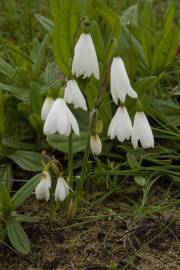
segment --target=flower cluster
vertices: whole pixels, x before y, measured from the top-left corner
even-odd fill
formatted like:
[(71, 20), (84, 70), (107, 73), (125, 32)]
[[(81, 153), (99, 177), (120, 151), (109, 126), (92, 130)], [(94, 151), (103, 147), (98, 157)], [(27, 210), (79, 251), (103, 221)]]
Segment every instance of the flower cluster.
[[(63, 97), (58, 97), (55, 99), (51, 97), (46, 98), (42, 108), (41, 115), (42, 120), (45, 121), (43, 131), (45, 135), (51, 135), (57, 133), (68, 136), (73, 132), (77, 135), (79, 135), (79, 127), (76, 119), (67, 104), (72, 103), (75, 109), (79, 108), (83, 110), (87, 111), (87, 106), (86, 101), (74, 77), (73, 76), (85, 78), (93, 76), (99, 81), (99, 65), (94, 45), (90, 33), (82, 33), (74, 49), (74, 55), (72, 63), (72, 78), (67, 80)], [(116, 105), (120, 104), (110, 123), (108, 130), (108, 136), (112, 139), (116, 138), (122, 143), (126, 140), (130, 139), (134, 148), (138, 147), (138, 141), (140, 141), (142, 147), (145, 148), (154, 147), (154, 139), (152, 131), (148, 121), (143, 111), (136, 111), (133, 126), (127, 110), (124, 105), (127, 95), (134, 99), (138, 99), (138, 96), (136, 92), (132, 87), (122, 59), (116, 56), (112, 60), (110, 72), (110, 89), (113, 100)], [(51, 180), (50, 174), (44, 170), (42, 179), (36, 188), (35, 192), (38, 199), (44, 199), (48, 201), (50, 196)], [(102, 125), (100, 124), (101, 128), (91, 129), (90, 145), (92, 153), (95, 155), (100, 155), (102, 151), (102, 144), (99, 135), (102, 131)], [(63, 201), (69, 193), (69, 188), (65, 181), (62, 177), (58, 177), (55, 193), (55, 200)], [(97, 122), (100, 122), (97, 117)]]
[[(44, 199), (44, 200), (48, 201), (50, 197), (51, 181), (51, 176), (49, 172), (47, 171), (43, 171), (42, 175), (43, 175), (41, 180), (37, 186), (35, 190), (35, 194), (37, 199), (40, 200)], [(69, 192), (69, 187), (63, 177), (59, 177), (57, 180), (56, 189), (55, 187), (55, 192), (54, 197), (55, 195), (55, 201), (64, 201), (67, 196), (68, 196)]]
[(151, 128), (147, 119), (143, 111), (135, 113), (135, 115), (133, 127), (130, 118), (124, 103), (127, 95), (133, 98), (138, 98), (137, 94), (130, 84), (129, 78), (126, 71), (124, 63), (120, 57), (114, 57), (112, 62), (111, 69), (110, 80), (111, 78), (110, 86), (111, 84), (111, 94), (114, 101), (117, 106), (119, 101), (122, 105), (119, 106), (114, 116), (111, 121), (108, 131), (108, 135), (112, 140), (116, 137), (121, 143), (131, 138), (132, 143), (134, 148), (137, 148), (138, 144), (138, 141), (140, 141), (142, 147), (145, 148), (154, 147), (154, 139)]

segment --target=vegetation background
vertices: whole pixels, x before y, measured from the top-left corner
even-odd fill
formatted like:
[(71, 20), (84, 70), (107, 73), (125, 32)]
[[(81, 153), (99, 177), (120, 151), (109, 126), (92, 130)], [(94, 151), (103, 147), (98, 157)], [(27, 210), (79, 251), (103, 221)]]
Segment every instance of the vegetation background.
[[(148, 152), (142, 149), (133, 150), (131, 145), (127, 143), (122, 145), (117, 142), (110, 143), (103, 132), (103, 152), (101, 157), (96, 159), (91, 157), (89, 164), (92, 173), (88, 175), (85, 188), (86, 200), (79, 210), (78, 216), (73, 224), (66, 224), (65, 211), (60, 208), (59, 212), (63, 219), (59, 218), (54, 228), (47, 220), (46, 203), (36, 203), (33, 196), (19, 209), (20, 213), (28, 212), (41, 217), (41, 224), (24, 225), (32, 244), (32, 250), (28, 257), (21, 257), (2, 244), (0, 258), (2, 269), (154, 269), (180, 269), (179, 257), (180, 215), (179, 209), (180, 199), (180, 65), (179, 57), (180, 53), (179, 41), (180, 13), (180, 4), (178, 0), (168, 1), (156, 0), (152, 1), (122, 0), (104, 0), (103, 3), (113, 10), (121, 19), (121, 38), (120, 42), (122, 55), (128, 59), (126, 64), (128, 72), (135, 88), (143, 101), (143, 107), (150, 120), (155, 137), (156, 147)], [(45, 0), (38, 1), (32, 0), (0, 0), (0, 137), (1, 141), (0, 154), (0, 177), (3, 183), (14, 193), (30, 178), (42, 169), (41, 162), (41, 152), (45, 149), (48, 153), (55, 154), (65, 167), (67, 163), (67, 143), (61, 136), (49, 137), (46, 141), (42, 133), (42, 122), (40, 118), (42, 103), (48, 89), (60, 87), (64, 78), (55, 61), (51, 36), (52, 20), (49, 1)], [(105, 131), (115, 109), (105, 98), (102, 112)], [(86, 138), (82, 136), (80, 142), (75, 142), (77, 152), (74, 166), (77, 174), (81, 165), (81, 149), (77, 148), (85, 144)], [(87, 122), (87, 115), (83, 116), (79, 111), (76, 116), (81, 120), (82, 130), (86, 128)], [(102, 19), (101, 29), (105, 43), (109, 33)], [(94, 91), (90, 87), (92, 96), (88, 96), (89, 101), (94, 99)], [(130, 114), (134, 115), (134, 110), (129, 100)], [(81, 7), (87, 1), (77, 0)], [(86, 9), (90, 13), (90, 0), (89, 5)], [(54, 151), (52, 147), (63, 152)], [(101, 46), (97, 50), (102, 53)], [(47, 22), (44, 17), (48, 18)]]

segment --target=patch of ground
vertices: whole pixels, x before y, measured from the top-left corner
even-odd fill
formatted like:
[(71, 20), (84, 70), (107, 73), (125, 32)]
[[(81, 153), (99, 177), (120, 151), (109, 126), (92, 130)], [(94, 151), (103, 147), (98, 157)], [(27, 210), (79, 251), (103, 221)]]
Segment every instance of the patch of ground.
[[(23, 225), (29, 236), (31, 244), (31, 253), (27, 256), (21, 256), (14, 253), (5, 246), (0, 246), (0, 270), (66, 270), (70, 269), (75, 270), (97, 270), (116, 269), (149, 270), (180, 270), (180, 251), (179, 246), (180, 228), (177, 221), (172, 222), (162, 220), (162, 217), (157, 219), (136, 219), (128, 215), (125, 216), (123, 212), (111, 217), (106, 216), (102, 210), (88, 212), (88, 218), (79, 217), (72, 225), (67, 224), (65, 218), (60, 219), (63, 214), (61, 210), (58, 214), (58, 219), (57, 224), (53, 225), (49, 222), (47, 212), (41, 210), (42, 220), (39, 224)], [(26, 204), (26, 210), (33, 207), (33, 214), (38, 214), (40, 209), (46, 209), (46, 204), (42, 203)]]

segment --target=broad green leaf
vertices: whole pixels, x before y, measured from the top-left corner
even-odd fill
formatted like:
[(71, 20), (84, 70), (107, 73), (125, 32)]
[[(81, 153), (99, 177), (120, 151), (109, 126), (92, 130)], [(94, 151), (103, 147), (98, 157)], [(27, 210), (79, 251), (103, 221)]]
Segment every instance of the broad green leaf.
[(26, 182), (15, 194), (12, 198), (11, 200), (11, 204), (14, 210), (15, 210), (22, 205), (25, 201), (32, 193), (35, 189), (38, 184), (42, 178), (42, 175), (40, 174), (38, 174)]
[(170, 65), (172, 61), (176, 54), (177, 46), (178, 48), (179, 36), (179, 32), (177, 28), (177, 27), (174, 26), (167, 31), (169, 32), (165, 32), (162, 37), (156, 48), (155, 52), (153, 56), (152, 63), (152, 70), (151, 68), (152, 74), (159, 72), (158, 73), (165, 69), (168, 65)]
[(41, 171), (42, 169), (42, 167), (41, 162), (42, 158), (41, 154), (31, 151), (15, 150), (12, 154), (8, 154), (7, 157), (14, 161), (18, 166), (25, 170), (30, 171), (35, 171), (33, 172)]
[(39, 85), (34, 82), (32, 82), (31, 85), (30, 94), (29, 99), (32, 112), (37, 114), (39, 115), (41, 114), (42, 102), (42, 97), (40, 91)]
[(17, 215), (12, 216), (14, 217), (16, 221), (20, 222), (35, 223), (39, 222), (40, 221), (40, 217), (33, 216), (23, 215), (15, 214)]
[[(65, 153), (68, 153), (69, 151), (68, 137), (60, 135), (49, 135), (51, 136), (47, 136), (47, 142), (54, 148)], [(80, 136), (74, 135), (73, 133), (72, 138), (72, 145), (73, 153), (76, 153), (84, 150), (86, 147), (88, 136), (89, 135), (85, 132), (81, 132)]]
[(32, 67), (32, 75), (35, 77), (33, 78), (38, 78), (40, 74), (41, 70), (42, 69), (45, 55), (45, 52), (47, 44), (48, 39), (48, 35), (46, 35), (44, 39), (41, 43), (36, 39), (33, 42), (33, 46), (32, 53), (31, 57), (33, 62)]
[(61, 0), (60, 2), (57, 0), (51, 0), (51, 7), (54, 18), (54, 26), (55, 24), (54, 31), (53, 39), (54, 41), (54, 52), (57, 63), (59, 66), (61, 71), (63, 71), (65, 75), (69, 74), (71, 70), (70, 62), (73, 56), (73, 49), (75, 45), (75, 34), (77, 30), (77, 28), (79, 24), (79, 16), (78, 11), (77, 0)]
[(5, 215), (8, 215), (10, 210), (11, 204), (11, 198), (8, 190), (7, 187), (1, 184), (0, 185), (0, 212)]
[(39, 22), (48, 32), (52, 33), (54, 26), (53, 22), (49, 19), (48, 18), (36, 13), (35, 16), (36, 18)]
[(138, 21), (138, 7), (137, 5), (133, 5), (131, 6), (126, 10), (122, 13), (121, 19), (121, 23), (125, 25), (128, 25), (132, 23), (133, 24), (137, 25)]
[(15, 68), (10, 64), (2, 58), (0, 58), (0, 73), (1, 73), (7, 76), (8, 78), (13, 79), (17, 72)]
[(14, 85), (9, 85), (1, 83), (0, 84), (0, 89), (4, 90), (5, 91), (10, 92), (12, 95), (21, 100), (27, 102), (29, 98), (29, 91), (31, 90), (27, 89), (24, 89), (20, 87), (12, 86)]
[(27, 235), (22, 227), (19, 222), (14, 219), (10, 218), (6, 223), (6, 226), (8, 237), (12, 245), (16, 250), (22, 254), (28, 254), (30, 251), (30, 245), (29, 240)]
[(0, 90), (0, 140), (3, 138), (4, 134), (4, 121), (5, 123), (4, 119), (5, 121), (4, 116), (5, 118), (4, 109), (4, 101), (3, 92), (4, 91)]
[(165, 32), (169, 30), (168, 29), (172, 27), (173, 26), (173, 22), (175, 15), (175, 2), (171, 1), (168, 6), (168, 7), (164, 16), (164, 20), (163, 22), (164, 26), (164, 30)]
[(0, 184), (5, 186), (9, 189), (7, 190), (11, 190), (13, 182), (13, 171), (11, 165), (2, 165), (0, 168)]
[(155, 16), (153, 6), (152, 0), (145, 0), (142, 11), (142, 19), (143, 19), (142, 23), (144, 27), (148, 29), (151, 28), (153, 29), (155, 26)]
[(42, 128), (42, 124), (43, 126), (42, 122), (43, 123), (41, 118), (39, 114), (34, 113), (29, 116), (29, 121), (32, 126), (36, 132), (38, 132), (40, 135)]
[(9, 138), (3, 138), (2, 143), (2, 144), (14, 149), (21, 150), (35, 150), (35, 146), (32, 144), (23, 142), (18, 140), (19, 139)]
[(81, 19), (83, 16), (89, 16), (91, 13), (93, 9), (93, 0), (87, 0), (89, 1), (85, 0), (77, 0), (79, 10)]
[(91, 33), (93, 41), (95, 46), (98, 59), (102, 64), (104, 59), (105, 53), (105, 48), (103, 38), (99, 27), (96, 21), (94, 21), (96, 20), (92, 21), (91, 26)]
[(104, 4), (100, 1), (98, 0), (94, 0), (95, 10), (98, 15), (103, 17), (107, 23), (111, 26), (113, 31), (112, 33), (112, 37), (119, 39), (120, 35), (121, 28), (120, 21), (120, 17), (110, 8)]

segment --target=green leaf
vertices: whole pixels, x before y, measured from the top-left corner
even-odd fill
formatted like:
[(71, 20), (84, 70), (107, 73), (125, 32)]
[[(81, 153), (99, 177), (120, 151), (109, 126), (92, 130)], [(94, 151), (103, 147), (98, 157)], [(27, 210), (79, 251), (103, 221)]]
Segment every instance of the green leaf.
[[(68, 153), (69, 151), (68, 137), (67, 136), (57, 135), (49, 135), (51, 136), (47, 136), (47, 142), (54, 148), (58, 150), (63, 152), (64, 153)], [(81, 132), (80, 136), (78, 136), (73, 134), (72, 137), (72, 145), (73, 153), (76, 153), (84, 150), (86, 147), (88, 136), (89, 135), (85, 132)]]
[(94, 1), (95, 5), (95, 10), (98, 15), (103, 17), (107, 23), (111, 26), (113, 31), (112, 33), (112, 37), (114, 37), (118, 39), (120, 38), (121, 25), (120, 24), (120, 17), (110, 8), (104, 4), (100, 1), (98, 0), (96, 0)]
[(40, 217), (33, 216), (23, 215), (15, 214), (17, 215), (12, 216), (14, 217), (16, 221), (20, 222), (35, 223), (39, 222), (40, 221)]
[(22, 87), (17, 87), (12, 85), (8, 85), (6, 84), (0, 83), (0, 89), (1, 89), (8, 92), (12, 93), (12, 95), (21, 100), (27, 102), (29, 99), (29, 91), (28, 87), (27, 89), (20, 88)]
[(177, 28), (177, 27), (174, 26), (167, 31), (169, 32), (165, 32), (161, 38), (161, 39), (156, 48), (155, 52), (153, 56), (152, 63), (152, 70), (151, 68), (152, 74), (161, 72), (169, 65), (170, 65), (174, 58), (176, 54), (177, 46), (178, 48), (179, 36), (179, 32)]
[(51, 7), (54, 18), (54, 25), (55, 23), (53, 39), (54, 43), (54, 52), (57, 63), (59, 65), (61, 72), (62, 70), (66, 76), (71, 72), (70, 61), (71, 60), (75, 41), (75, 34), (77, 30), (77, 28), (79, 24), (79, 18), (77, 2), (76, 0), (61, 0), (60, 2), (57, 0), (51, 0)]
[(123, 13), (121, 17), (121, 23), (125, 25), (133, 24), (137, 25), (138, 21), (138, 7), (137, 5), (134, 5), (130, 6), (127, 10), (126, 9)]
[(4, 215), (8, 215), (9, 211), (10, 211), (11, 203), (11, 198), (8, 190), (7, 187), (1, 184), (0, 187), (0, 212), (4, 214)]
[(28, 254), (30, 251), (30, 245), (29, 240), (27, 235), (22, 227), (19, 222), (18, 223), (15, 219), (11, 219), (7, 221), (6, 224), (7, 233), (10, 241), (12, 245), (16, 250), (22, 254)]
[(35, 130), (40, 134), (42, 129), (43, 123), (41, 118), (40, 115), (39, 115), (35, 113), (31, 114), (29, 117), (29, 121), (32, 126), (34, 129)]
[(12, 154), (8, 154), (7, 157), (14, 161), (18, 166), (25, 170), (37, 172), (42, 170), (41, 159), (42, 161), (42, 155), (38, 153), (31, 151), (15, 150)]
[(35, 146), (32, 144), (23, 142), (18, 140), (19, 139), (9, 138), (3, 138), (2, 143), (4, 145), (14, 149), (23, 150), (35, 150)]
[(11, 165), (2, 165), (0, 168), (0, 183), (8, 188), (8, 190), (11, 190), (13, 182), (13, 171)]
[(39, 85), (37, 83), (33, 82), (31, 84), (30, 97), (29, 95), (30, 104), (32, 112), (37, 114), (39, 115), (41, 114), (42, 102), (42, 97), (40, 91)]
[(24, 203), (24, 202), (32, 193), (42, 178), (42, 174), (39, 174), (35, 176), (34, 177), (27, 181), (27, 183), (22, 186), (16, 193), (12, 198), (11, 200), (11, 204), (14, 210), (15, 210)]
[(103, 38), (99, 27), (96, 21), (94, 20), (91, 24), (91, 33), (92, 37), (96, 50), (97, 55), (99, 60), (102, 64), (104, 59), (105, 53), (105, 48)]
[(33, 46), (31, 58), (33, 62), (32, 69), (32, 75), (36, 78), (38, 78), (40, 74), (41, 70), (43, 66), (43, 62), (45, 57), (45, 51), (47, 44), (48, 39), (48, 35), (46, 35), (44, 39), (41, 43), (36, 39), (34, 39), (33, 44)]
[(51, 33), (53, 30), (54, 26), (53, 22), (49, 19), (41, 15), (36, 13), (35, 16), (36, 18), (39, 22), (47, 31)]
[(164, 26), (164, 30), (165, 32), (169, 30), (168, 29), (172, 27), (174, 18), (175, 16), (175, 2), (171, 1), (169, 4), (164, 17), (164, 23), (163, 21)]

